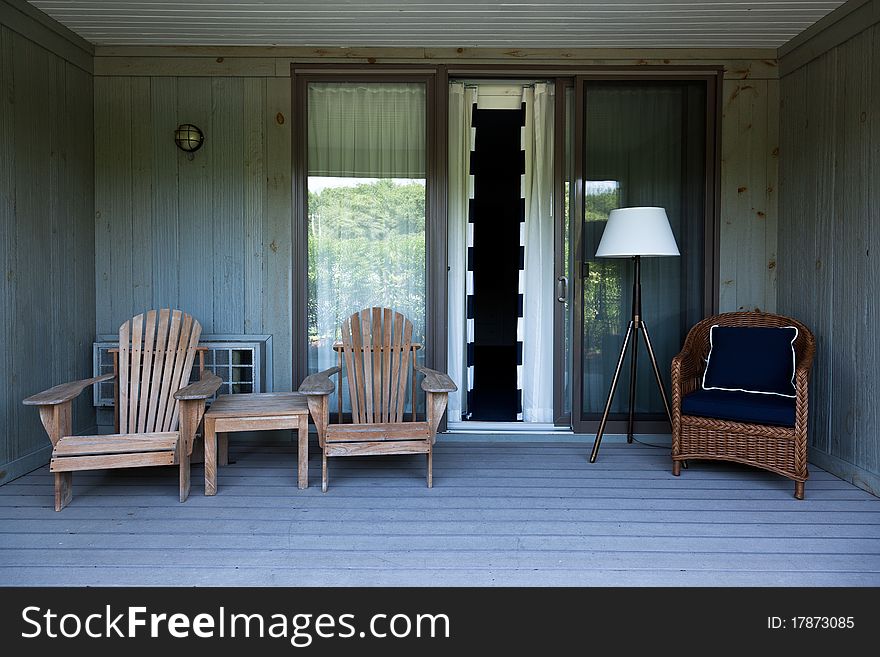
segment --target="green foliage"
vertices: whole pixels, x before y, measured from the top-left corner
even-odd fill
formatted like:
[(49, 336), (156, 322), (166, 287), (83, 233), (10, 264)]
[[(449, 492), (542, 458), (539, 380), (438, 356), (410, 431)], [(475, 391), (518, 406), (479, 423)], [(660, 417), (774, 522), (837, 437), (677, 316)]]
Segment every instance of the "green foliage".
[(387, 178), (382, 180), (345, 187), (328, 187), (317, 193), (309, 192), (309, 225), (310, 235), (333, 235), (341, 239), (367, 239), (381, 241), (391, 234), (396, 235), (420, 233), (424, 235), (425, 223), (425, 186), (419, 183), (397, 184)]
[(612, 210), (619, 207), (619, 197), (618, 190), (610, 189), (604, 192), (587, 194), (585, 200), (585, 221), (607, 221), (608, 216)]
[[(587, 355), (601, 352), (603, 337), (619, 331), (623, 320), (621, 268), (619, 262), (604, 260), (591, 260), (589, 274), (584, 281), (583, 293), (584, 297), (585, 343), (584, 348)], [(611, 210), (619, 207), (618, 190), (609, 190), (605, 192), (589, 194), (585, 197), (585, 222), (606, 221)]]
[[(390, 180), (381, 180), (348, 187), (328, 187), (317, 193), (309, 192), (309, 253), (308, 274), (309, 296), (308, 314), (310, 342), (327, 345), (337, 338), (338, 323), (352, 313), (370, 306), (388, 306), (403, 313), (414, 322), (417, 335), (422, 334), (425, 309), (425, 185), (420, 183), (396, 184)], [(320, 332), (318, 317), (327, 318), (321, 322)]]

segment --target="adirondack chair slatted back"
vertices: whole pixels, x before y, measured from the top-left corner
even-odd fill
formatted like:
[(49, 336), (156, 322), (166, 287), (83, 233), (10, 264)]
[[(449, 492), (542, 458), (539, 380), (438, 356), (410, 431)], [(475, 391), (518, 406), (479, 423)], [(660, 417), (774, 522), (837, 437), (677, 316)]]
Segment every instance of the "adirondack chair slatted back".
[(415, 350), (419, 347), (412, 342), (413, 323), (400, 313), (388, 308), (375, 307), (355, 313), (342, 323), (342, 344), (340, 360), (344, 362), (351, 404), (353, 423), (360, 424), (403, 422), (406, 403), (407, 384), (410, 379), (410, 371), (415, 362)]
[(138, 315), (121, 325), (119, 331), (119, 368), (118, 421), (120, 434), (177, 431), (179, 418), (179, 402), (172, 396), (184, 386), (188, 385), (201, 332), (201, 325), (193, 317), (178, 310), (163, 309)]

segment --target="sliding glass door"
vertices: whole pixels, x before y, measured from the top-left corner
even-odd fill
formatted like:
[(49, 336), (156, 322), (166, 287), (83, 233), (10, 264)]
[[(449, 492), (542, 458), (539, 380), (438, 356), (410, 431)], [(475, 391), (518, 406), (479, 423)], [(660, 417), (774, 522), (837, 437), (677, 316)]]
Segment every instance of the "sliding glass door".
[[(553, 125), (545, 199), (552, 209), (553, 236), (539, 252), (552, 260), (541, 295), (550, 301), (539, 313), (552, 319), (553, 356), (542, 361), (542, 373), (552, 369), (552, 392), (550, 420), (584, 433), (596, 430), (631, 310), (632, 263), (593, 257), (611, 208), (648, 205), (666, 208), (682, 257), (645, 259), (642, 264), (643, 308), (664, 377), (688, 327), (715, 307), (716, 299), (716, 120), (719, 71), (640, 71), (578, 72), (557, 79), (548, 121)], [(450, 279), (447, 224), (447, 116), (451, 109), (446, 81), (449, 72), (441, 67), (322, 65), (293, 66), (293, 142), (294, 195), (292, 305), (294, 388), (308, 374), (338, 364), (334, 346), (344, 317), (370, 306), (392, 306), (413, 320), (419, 341), (427, 345), (419, 357), (440, 370), (447, 365), (447, 284), (453, 279), (456, 294), (466, 277)], [(640, 357), (636, 406), (640, 431), (668, 431), (647, 357)], [(625, 415), (627, 396), (621, 393), (612, 408), (612, 421)], [(464, 391), (468, 384), (463, 365), (451, 370)], [(464, 134), (461, 159), (470, 154), (470, 125)], [(618, 389), (629, 391), (628, 366)]]
[[(657, 206), (665, 208), (681, 253), (681, 257), (642, 258), (643, 315), (648, 328), (667, 387), (670, 361), (680, 348), (687, 328), (702, 317), (711, 298), (706, 293), (712, 279), (706, 264), (712, 260), (706, 246), (714, 221), (712, 158), (708, 149), (713, 148), (711, 114), (713, 94), (711, 80), (639, 80), (579, 79), (576, 142), (579, 187), (575, 271), (579, 273), (575, 288), (575, 393), (573, 421), (576, 431), (593, 431), (604, 406), (630, 315), (634, 264), (628, 259), (601, 259), (594, 256), (610, 211), (618, 207)], [(647, 359), (642, 352), (637, 375), (636, 409), (642, 430), (668, 431), (666, 422), (646, 426), (645, 421), (665, 421), (664, 407)], [(611, 411), (611, 420), (623, 419), (628, 407), (629, 367), (627, 362)]]

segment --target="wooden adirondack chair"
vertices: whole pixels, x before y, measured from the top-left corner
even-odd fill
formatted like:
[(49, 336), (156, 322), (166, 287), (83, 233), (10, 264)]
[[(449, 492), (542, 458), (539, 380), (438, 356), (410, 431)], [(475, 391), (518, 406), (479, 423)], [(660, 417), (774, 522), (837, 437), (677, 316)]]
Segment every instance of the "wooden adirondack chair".
[[(55, 510), (59, 511), (72, 500), (72, 471), (179, 464), (180, 502), (186, 501), (190, 488), (190, 458), (195, 434), (205, 409), (205, 401), (220, 387), (221, 379), (213, 374), (204, 374), (199, 382), (188, 385), (202, 327), (193, 317), (178, 310), (163, 309), (136, 316), (120, 326), (117, 373), (59, 385), (25, 399), (22, 403), (39, 407), (42, 422), (53, 445), (50, 467), (55, 479)], [(92, 384), (113, 379), (118, 374), (117, 422), (119, 434), (82, 436), (71, 435), (71, 401)]]
[[(326, 493), (328, 482), (327, 457), (336, 456), (426, 453), (427, 457), (427, 486), (432, 488), (432, 454), (438, 425), (446, 408), (448, 394), (458, 388), (446, 374), (416, 364), (416, 351), (421, 345), (412, 342), (413, 324), (403, 315), (388, 308), (373, 307), (352, 315), (342, 325), (342, 341), (334, 346), (339, 356), (339, 365), (307, 377), (298, 390), (307, 397), (310, 413), (316, 427), (322, 452), (322, 490)], [(415, 389), (416, 371), (426, 376), (421, 385), (427, 396), (427, 416), (425, 421), (416, 421), (414, 409), (411, 421), (404, 420), (408, 378), (412, 366), (413, 404), (415, 409)], [(342, 374), (343, 362), (346, 370), (353, 424), (341, 424)], [(335, 388), (329, 376), (340, 373), (338, 390), (340, 417), (337, 424), (329, 424), (329, 396)]]

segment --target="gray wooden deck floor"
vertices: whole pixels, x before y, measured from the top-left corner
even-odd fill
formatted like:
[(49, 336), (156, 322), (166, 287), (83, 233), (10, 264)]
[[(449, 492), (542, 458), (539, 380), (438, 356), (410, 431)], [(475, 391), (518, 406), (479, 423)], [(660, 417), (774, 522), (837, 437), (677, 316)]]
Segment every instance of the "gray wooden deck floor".
[(536, 585), (880, 586), (880, 500), (813, 466), (803, 503), (792, 498), (793, 485), (780, 477), (736, 465), (696, 462), (677, 479), (670, 474), (668, 451), (635, 445), (606, 444), (594, 466), (587, 463), (588, 444), (485, 444), (441, 442), (435, 452), (435, 488), (425, 488), (423, 457), (367, 457), (331, 460), (330, 492), (320, 492), (320, 458), (313, 450), (310, 464), (311, 488), (302, 492), (295, 487), (295, 451), (292, 445), (232, 444), (234, 464), (220, 469), (218, 496), (203, 497), (202, 466), (194, 466), (192, 495), (184, 505), (177, 501), (176, 470), (169, 468), (74, 474), (74, 502), (60, 514), (52, 510), (52, 479), (46, 467), (0, 488), (0, 585)]

